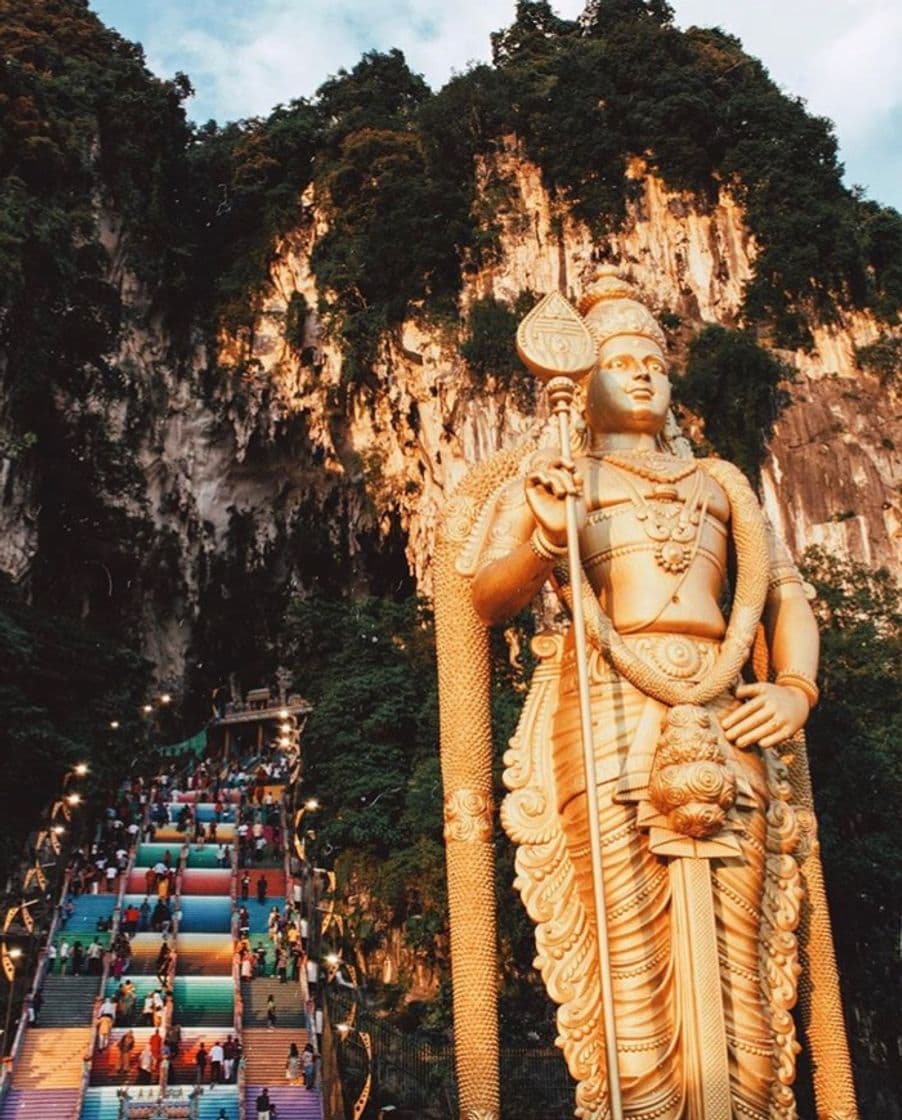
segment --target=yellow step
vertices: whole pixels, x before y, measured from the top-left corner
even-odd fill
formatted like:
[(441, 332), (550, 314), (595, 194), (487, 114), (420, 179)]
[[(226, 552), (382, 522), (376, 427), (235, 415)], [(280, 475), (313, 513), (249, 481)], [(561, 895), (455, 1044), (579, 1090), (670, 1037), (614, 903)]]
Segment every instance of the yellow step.
[(87, 1055), (91, 1033), (90, 1028), (49, 1028), (32, 1027), (26, 1031), (13, 1076), (13, 1087), (18, 1089), (33, 1088), (78, 1088), (81, 1084), (84, 1061)]

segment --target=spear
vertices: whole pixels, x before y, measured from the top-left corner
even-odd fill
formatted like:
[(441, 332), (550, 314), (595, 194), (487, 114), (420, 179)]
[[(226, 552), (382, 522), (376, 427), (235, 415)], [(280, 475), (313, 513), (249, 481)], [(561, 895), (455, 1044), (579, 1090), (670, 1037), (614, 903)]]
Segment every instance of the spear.
[[(578, 534), (576, 494), (567, 492), (565, 502), (569, 580), (572, 591), (572, 624), (574, 636), (583, 759), (586, 782), (593, 892), (596, 917), (596, 941), (601, 990), (608, 1089), (612, 1120), (623, 1120), (623, 1114), (617, 1051), (612, 976), (600, 834), (597, 825), (599, 818), (589, 686), (587, 647), (582, 597), (582, 572)], [(583, 320), (563, 295), (555, 290), (546, 295), (520, 323), (517, 333), (517, 353), (529, 369), (544, 382), (553, 414), (557, 417), (561, 457), (568, 461), (571, 455), (570, 412), (578, 381), (595, 367), (596, 361), (595, 343)]]

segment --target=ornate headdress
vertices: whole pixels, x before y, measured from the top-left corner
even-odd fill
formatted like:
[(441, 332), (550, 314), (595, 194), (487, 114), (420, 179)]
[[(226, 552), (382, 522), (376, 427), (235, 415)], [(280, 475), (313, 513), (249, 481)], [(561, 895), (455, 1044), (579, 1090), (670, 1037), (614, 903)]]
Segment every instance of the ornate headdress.
[(613, 337), (620, 335), (640, 335), (652, 340), (666, 351), (666, 338), (660, 326), (652, 314), (642, 301), (639, 291), (620, 275), (616, 266), (606, 265), (598, 269), (594, 282), (579, 302), (579, 310), (599, 347)]

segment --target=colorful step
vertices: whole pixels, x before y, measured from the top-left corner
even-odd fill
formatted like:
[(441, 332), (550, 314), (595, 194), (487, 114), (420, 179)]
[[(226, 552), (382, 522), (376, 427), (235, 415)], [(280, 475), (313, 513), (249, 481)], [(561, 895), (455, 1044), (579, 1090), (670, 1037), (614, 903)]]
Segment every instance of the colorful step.
[[(13, 1087), (7, 1093), (0, 1108), (0, 1120), (72, 1120), (76, 1110), (80, 1093), (80, 1088), (56, 1089), (44, 1089), (36, 1088), (20, 1090)], [(113, 1112), (109, 1120), (114, 1120), (117, 1113)]]
[(91, 1034), (90, 1027), (70, 1028), (33, 1027), (27, 1030), (14, 1069), (12, 1087), (21, 1090), (79, 1089), (82, 1080), (83, 1064), (89, 1049)]
[[(190, 844), (187, 856), (187, 869), (196, 870), (205, 868), (220, 869), (221, 865), (219, 861), (219, 844), (206, 844), (202, 847)], [(232, 850), (230, 846), (229, 855), (230, 861)], [(230, 866), (225, 869), (230, 871)]]
[[(249, 880), (248, 893), (248, 899), (256, 902), (258, 894), (258, 882), (262, 876), (266, 884), (266, 898), (270, 901), (270, 905), (284, 895), (285, 887), (285, 877), (283, 865), (275, 867), (265, 867), (249, 866), (246, 871)], [(241, 881), (245, 873), (245, 869), (239, 869), (237, 873), (239, 892)]]
[(180, 932), (178, 939), (178, 953), (177, 970), (179, 975), (232, 976), (234, 944), (230, 934), (190, 933)]
[(117, 893), (100, 893), (98, 894), (84, 894), (73, 899), (74, 908), (69, 918), (61, 917), (60, 934), (64, 934), (71, 942), (77, 939), (90, 941), (97, 930), (98, 919), (104, 922), (111, 920), (117, 900)]
[(231, 888), (231, 869), (188, 869), (182, 874), (181, 889), (182, 895), (192, 895), (229, 896)]
[(234, 988), (231, 976), (225, 977), (192, 976), (188, 977), (176, 976), (173, 987), (174, 1003), (174, 1021), (184, 1027), (197, 1026), (231, 1029), (234, 1023)]
[[(134, 1028), (135, 1044), (130, 1053), (127, 1072), (121, 1070), (121, 1051), (118, 1044), (127, 1031), (117, 1028), (112, 1032), (110, 1044), (105, 1050), (95, 1052), (92, 1062), (90, 1080), (91, 1087), (135, 1085), (139, 1083), (139, 1057), (145, 1045), (154, 1033), (152, 1028)], [(195, 1085), (197, 1073), (196, 1055), (202, 1041), (207, 1051), (218, 1041), (225, 1042), (227, 1036), (233, 1033), (230, 1029), (214, 1030), (203, 1028), (189, 1028), (182, 1031), (182, 1039), (177, 1057), (170, 1067), (169, 1085)], [(209, 1079), (210, 1068), (208, 1064), (205, 1073)]]
[(232, 902), (228, 896), (182, 895), (180, 899), (180, 908), (179, 933), (225, 933), (231, 931)]
[(256, 1101), (263, 1088), (268, 1088), (269, 1100), (275, 1104), (278, 1120), (323, 1120), (322, 1099), (318, 1089), (308, 1090), (301, 1086), (289, 1086), (284, 1083), (284, 1072), (279, 1081), (268, 1086), (249, 1084), (245, 1096), (247, 1118), (256, 1117)]
[(169, 855), (170, 866), (177, 867), (179, 860), (181, 848), (181, 844), (159, 843), (142, 843), (137, 849), (134, 866), (145, 871), (159, 862), (166, 864), (166, 855)]
[(48, 976), (42, 987), (42, 1005), (38, 1015), (36, 1028), (63, 1027), (82, 1027), (91, 1021), (95, 1000), (100, 990), (100, 978), (96, 976), (73, 977), (69, 976)]

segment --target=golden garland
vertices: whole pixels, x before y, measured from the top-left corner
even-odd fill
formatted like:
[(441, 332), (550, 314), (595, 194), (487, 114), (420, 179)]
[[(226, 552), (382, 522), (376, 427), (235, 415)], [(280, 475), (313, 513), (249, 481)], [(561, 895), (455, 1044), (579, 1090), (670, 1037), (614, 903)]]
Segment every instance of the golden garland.
[[(733, 607), (721, 648), (710, 673), (700, 683), (688, 684), (674, 680), (639, 657), (625, 642), (601, 607), (586, 574), (582, 573), (581, 587), (588, 640), (628, 682), (647, 695), (671, 707), (683, 704), (703, 705), (723, 693), (734, 682), (748, 659), (763, 611), (768, 590), (768, 545), (764, 518), (748, 482), (737, 468), (722, 460), (699, 460), (699, 465), (724, 489), (730, 505), (733, 538), (737, 557), (737, 580)], [(555, 570), (555, 576), (564, 602), (572, 609), (572, 593), (566, 568), (560, 564)]]

